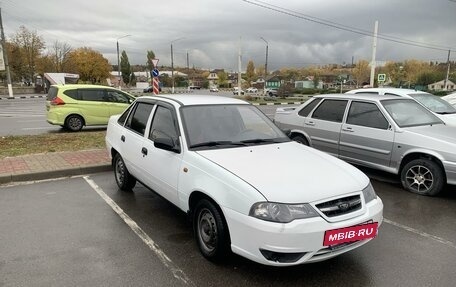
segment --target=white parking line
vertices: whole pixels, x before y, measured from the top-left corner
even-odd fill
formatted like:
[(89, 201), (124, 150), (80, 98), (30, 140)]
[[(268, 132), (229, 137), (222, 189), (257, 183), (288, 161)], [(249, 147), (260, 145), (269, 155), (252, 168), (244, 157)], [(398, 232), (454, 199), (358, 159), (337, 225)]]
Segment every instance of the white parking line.
[(53, 127), (36, 127), (34, 128), (21, 128), (21, 130), (36, 130), (49, 129)]
[(456, 249), (456, 244), (450, 241), (444, 239), (440, 237), (423, 232), (413, 228), (384, 218), (383, 222), (387, 223), (392, 225), (410, 232), (421, 236), (438, 242), (448, 246), (452, 248)]
[(88, 176), (83, 177), (86, 181), (99, 195), (125, 222), (137, 235), (157, 256), (162, 263), (170, 270), (175, 278), (181, 281), (185, 284), (189, 286), (195, 286), (194, 284), (180, 268), (175, 264), (171, 260), (149, 236), (138, 226), (136, 222), (131, 219), (100, 187)]

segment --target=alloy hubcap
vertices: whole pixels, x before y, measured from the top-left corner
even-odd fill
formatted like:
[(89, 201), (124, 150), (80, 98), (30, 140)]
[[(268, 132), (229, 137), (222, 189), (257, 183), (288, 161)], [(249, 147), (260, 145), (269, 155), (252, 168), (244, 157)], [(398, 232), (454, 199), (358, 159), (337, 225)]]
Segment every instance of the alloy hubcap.
[(119, 158), (116, 163), (116, 178), (119, 183), (123, 183), (124, 175), (124, 167), (123, 163)]
[(407, 171), (406, 176), (406, 181), (408, 186), (412, 189), (420, 193), (422, 192), (426, 192), (430, 190), (433, 184), (433, 175), (431, 171), (426, 167), (421, 165), (415, 165), (417, 166), (413, 166)]

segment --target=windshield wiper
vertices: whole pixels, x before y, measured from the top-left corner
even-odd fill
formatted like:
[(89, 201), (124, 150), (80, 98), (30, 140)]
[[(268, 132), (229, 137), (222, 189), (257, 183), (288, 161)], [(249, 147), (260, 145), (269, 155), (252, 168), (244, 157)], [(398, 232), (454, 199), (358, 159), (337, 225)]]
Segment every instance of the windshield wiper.
[(437, 114), (444, 115), (451, 114), (455, 114), (456, 112), (437, 112)]
[(246, 143), (244, 144), (251, 143), (277, 143), (284, 142), (278, 139), (264, 139), (258, 138), (256, 139), (242, 140), (241, 143)]
[(203, 142), (195, 144), (190, 146), (190, 148), (205, 147), (224, 146), (245, 146), (245, 144), (241, 142), (223, 141), (209, 141), (207, 142)]

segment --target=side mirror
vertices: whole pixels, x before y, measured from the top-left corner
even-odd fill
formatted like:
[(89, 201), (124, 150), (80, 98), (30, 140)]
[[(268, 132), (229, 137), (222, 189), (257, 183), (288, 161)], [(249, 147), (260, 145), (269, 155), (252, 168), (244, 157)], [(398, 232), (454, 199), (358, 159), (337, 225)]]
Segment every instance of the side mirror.
[(176, 145), (171, 137), (156, 137), (154, 141), (154, 146), (157, 148), (173, 152), (178, 153), (180, 153), (180, 147)]

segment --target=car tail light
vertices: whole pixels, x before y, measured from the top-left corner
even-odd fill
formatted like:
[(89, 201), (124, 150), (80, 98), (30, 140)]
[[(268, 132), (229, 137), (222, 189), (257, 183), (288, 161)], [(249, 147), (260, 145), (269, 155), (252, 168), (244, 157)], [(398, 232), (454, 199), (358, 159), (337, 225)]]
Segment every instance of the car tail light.
[(58, 97), (56, 97), (52, 100), (51, 101), (51, 105), (63, 105), (66, 103), (63, 100)]

